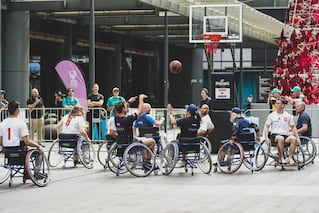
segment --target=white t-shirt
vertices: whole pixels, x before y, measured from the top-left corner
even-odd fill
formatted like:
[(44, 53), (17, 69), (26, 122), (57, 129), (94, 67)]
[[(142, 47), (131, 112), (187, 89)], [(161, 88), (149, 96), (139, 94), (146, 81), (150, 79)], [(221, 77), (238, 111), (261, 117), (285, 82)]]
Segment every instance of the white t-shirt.
[(66, 134), (80, 134), (80, 130), (84, 131), (85, 129), (85, 121), (83, 117), (81, 116), (72, 116), (66, 115), (61, 119), (60, 124), (62, 121), (62, 124), (61, 133)]
[(116, 127), (114, 117), (113, 115), (112, 117), (110, 117), (107, 123), (107, 134), (109, 135), (110, 134), (110, 130), (112, 130), (116, 131)]
[(210, 129), (214, 129), (214, 125), (211, 120), (210, 116), (208, 114), (202, 117), (201, 118), (200, 126), (199, 129), (204, 130), (206, 131)]
[(4, 121), (0, 123), (0, 136), (2, 136), (3, 146), (6, 147), (20, 146), (20, 142), (22, 138), (22, 137), (30, 135), (29, 134), (29, 132), (27, 126), (25, 122), (18, 118), (11, 118), (9, 117), (4, 120)]
[(276, 112), (278, 111), (275, 111), (270, 114), (269, 115), (266, 121), (266, 125), (270, 125), (271, 131), (272, 134), (289, 135), (289, 128), (294, 125), (294, 120), (292, 115), (285, 111), (282, 113), (280, 114)]

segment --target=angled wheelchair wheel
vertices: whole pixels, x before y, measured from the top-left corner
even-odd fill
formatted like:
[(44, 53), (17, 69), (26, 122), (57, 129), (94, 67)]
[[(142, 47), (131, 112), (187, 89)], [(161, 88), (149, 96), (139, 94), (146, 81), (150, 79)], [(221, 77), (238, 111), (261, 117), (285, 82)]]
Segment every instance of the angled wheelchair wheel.
[(59, 140), (57, 139), (54, 141), (53, 141), (48, 153), (48, 160), (51, 167), (56, 167), (62, 162), (63, 158), (63, 154), (61, 152), (60, 154), (59, 147)]
[[(268, 158), (269, 155), (267, 154), (268, 150), (268, 145), (267, 147), (266, 142), (264, 142), (260, 144), (257, 143), (257, 146), (255, 146), (254, 155), (254, 159), (253, 164), (254, 162), (253, 169), (254, 171), (258, 171), (262, 170), (265, 166), (267, 162)], [(265, 148), (266, 150), (263, 149)]]
[(155, 165), (155, 156), (151, 149), (144, 145), (145, 144), (137, 143), (132, 143), (126, 148), (123, 156), (125, 165), (128, 171), (133, 175), (137, 177), (145, 177), (152, 173), (154, 169)]
[(5, 167), (5, 159), (4, 150), (0, 148), (0, 184), (1, 184), (8, 180), (8, 179), (10, 175), (10, 171), (9, 169)]
[(308, 165), (310, 163), (314, 163), (314, 159), (315, 159), (317, 153), (317, 149), (316, 145), (312, 139), (308, 137), (303, 136), (299, 136), (300, 140), (300, 145), (303, 151), (305, 158), (305, 165)]
[(235, 142), (231, 143), (229, 142), (225, 142), (220, 148), (217, 155), (217, 165), (221, 172), (229, 174), (231, 174), (237, 171), (241, 166), (243, 162), (244, 157), (244, 153), (243, 148), (240, 144)]
[(129, 172), (128, 171), (125, 165), (123, 158), (124, 157), (117, 152), (119, 152), (118, 147), (116, 143), (113, 143), (110, 148), (109, 150), (107, 164), (108, 164), (108, 168), (114, 173), (118, 176), (118, 175), (123, 174), (127, 172)]
[(212, 162), (210, 153), (208, 149), (204, 143), (200, 143), (200, 149), (199, 153), (196, 153), (197, 156), (198, 154), (198, 158), (196, 163), (200, 169), (203, 173), (208, 174), (211, 172), (212, 166)]
[(95, 150), (92, 143), (88, 142), (84, 140), (80, 140), (82, 141), (78, 141), (77, 146), (77, 153), (81, 162), (82, 162), (83, 166), (89, 169), (91, 169), (94, 167), (95, 157)]
[(160, 166), (161, 170), (164, 175), (169, 175), (173, 170), (174, 169), (179, 157), (179, 153), (178, 146), (175, 140), (168, 144), (167, 145), (162, 151), (160, 159)]
[(28, 151), (26, 155), (25, 162), (26, 162), (25, 169), (33, 183), (40, 187), (46, 186), (50, 180), (50, 168), (48, 160), (45, 155), (36, 150), (33, 149)]
[(106, 169), (107, 167), (108, 151), (108, 142), (106, 141), (99, 145), (99, 147), (97, 153), (97, 157), (99, 162), (103, 167), (104, 168)]
[(201, 137), (201, 141), (207, 148), (210, 154), (212, 151), (212, 145), (210, 141), (207, 137)]
[(295, 153), (293, 157), (294, 160), (296, 165), (297, 165), (298, 170), (299, 170), (304, 167), (306, 161), (304, 160), (306, 160), (304, 152), (301, 145), (299, 143), (296, 148)]

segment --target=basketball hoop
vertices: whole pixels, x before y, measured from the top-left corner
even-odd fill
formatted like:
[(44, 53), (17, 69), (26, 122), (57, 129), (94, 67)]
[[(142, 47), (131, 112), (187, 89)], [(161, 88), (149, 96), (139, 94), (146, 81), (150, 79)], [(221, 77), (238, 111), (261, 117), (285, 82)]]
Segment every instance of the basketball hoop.
[(218, 45), (219, 45), (219, 42), (222, 36), (221, 34), (202, 34), (202, 37), (204, 41), (206, 50), (208, 54), (209, 53), (212, 54), (212, 53), (216, 53)]

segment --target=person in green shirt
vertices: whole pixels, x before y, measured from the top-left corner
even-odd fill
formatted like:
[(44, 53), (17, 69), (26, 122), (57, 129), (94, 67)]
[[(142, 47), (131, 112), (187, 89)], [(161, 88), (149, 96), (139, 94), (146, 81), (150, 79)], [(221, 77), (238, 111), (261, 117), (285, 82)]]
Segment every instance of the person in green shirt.
[(126, 102), (125, 98), (124, 98), (118, 94), (120, 94), (120, 89), (118, 87), (114, 87), (112, 90), (112, 94), (113, 94), (112, 96), (108, 98), (106, 106), (108, 111), (110, 112), (110, 116), (114, 116), (114, 110), (113, 110), (116, 103), (120, 101), (124, 102), (124, 103)]
[(64, 108), (64, 115), (66, 115), (70, 112), (73, 107), (79, 105), (79, 100), (76, 98), (75, 98), (73, 94), (74, 94), (74, 90), (72, 88), (68, 88), (67, 91), (67, 96), (63, 98), (62, 103), (62, 108)]

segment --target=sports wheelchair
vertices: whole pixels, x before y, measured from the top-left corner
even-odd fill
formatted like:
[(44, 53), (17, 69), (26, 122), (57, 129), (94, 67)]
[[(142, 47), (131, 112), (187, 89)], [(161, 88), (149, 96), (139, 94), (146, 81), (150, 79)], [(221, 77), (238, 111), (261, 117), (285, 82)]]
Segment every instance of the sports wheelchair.
[[(89, 142), (85, 140), (81, 139), (80, 135), (76, 134), (59, 134), (57, 139), (53, 142), (49, 150), (48, 157), (49, 162), (51, 167), (55, 167), (59, 165), (63, 159), (63, 164), (62, 168), (66, 168), (66, 164), (68, 160), (73, 160), (74, 166), (76, 168), (77, 163), (81, 163), (85, 168), (91, 169), (94, 167), (95, 155), (95, 151), (93, 145)], [(75, 155), (77, 155), (80, 161), (73, 159)]]
[(314, 162), (314, 160), (317, 154), (317, 147), (314, 141), (309, 137), (303, 136), (299, 136), (300, 140), (300, 145), (304, 153), (305, 159), (305, 165), (307, 165), (311, 163), (313, 164)]
[(112, 145), (112, 144), (116, 142), (116, 140), (107, 135), (105, 141), (99, 145), (97, 152), (97, 157), (99, 162), (103, 167), (105, 170), (108, 166), (108, 155), (110, 148)]
[(140, 142), (134, 139), (129, 135), (126, 134), (124, 129), (118, 128), (117, 130), (118, 136), (115, 143), (113, 143), (109, 150), (107, 163), (110, 170), (118, 176), (127, 172), (129, 172), (133, 175), (137, 177), (145, 177), (151, 174), (154, 170), (156, 162), (156, 156), (153, 151), (148, 147)]
[(26, 183), (26, 180), (29, 179), (36, 185), (40, 187), (46, 186), (50, 180), (50, 169), (48, 161), (44, 154), (35, 149), (28, 149), (26, 145), (25, 147), (23, 142), (21, 142), (21, 145), (16, 147), (2, 147), (2, 150), (0, 150), (0, 185), (9, 179), (9, 187), (13, 186), (13, 178), (19, 176), (23, 177), (23, 183)]
[[(305, 160), (305, 155), (301, 143), (297, 143), (293, 159), (295, 163), (292, 165), (285, 163), (283, 163), (279, 161), (279, 155), (277, 147), (277, 144), (271, 140), (270, 144), (267, 144), (266, 141), (263, 141), (257, 150), (257, 154), (262, 151), (266, 153), (266, 157), (265, 166), (267, 162), (269, 166), (270, 165), (275, 167), (280, 166), (284, 171), (285, 167), (295, 167), (299, 170), (304, 167), (306, 161)], [(288, 158), (289, 154), (289, 148), (290, 144), (285, 143), (284, 146), (284, 152), (283, 154), (284, 158)], [(300, 140), (303, 140), (303, 143), (305, 143), (305, 139), (301, 137)]]
[(206, 174), (210, 174), (212, 167), (212, 162), (210, 153), (205, 143), (207, 138), (203, 137), (194, 137), (190, 138), (180, 137), (178, 139), (170, 142), (163, 150), (161, 154), (160, 165), (163, 174), (168, 175), (175, 169), (176, 163), (180, 160), (184, 161), (185, 165), (184, 164), (185, 172), (188, 172), (188, 166), (191, 170), (191, 175), (195, 175), (193, 169), (199, 167), (202, 172)]
[(239, 170), (239, 169), (243, 163), (247, 168), (251, 170), (251, 172), (258, 171), (264, 168), (267, 159), (266, 152), (261, 147), (258, 142), (256, 138), (256, 133), (254, 128), (245, 128), (242, 133), (239, 134), (237, 139), (232, 141), (228, 140), (221, 140), (222, 145), (219, 149), (217, 156), (217, 161), (214, 165), (214, 172), (217, 172), (217, 168), (222, 172), (227, 174), (231, 174)]

